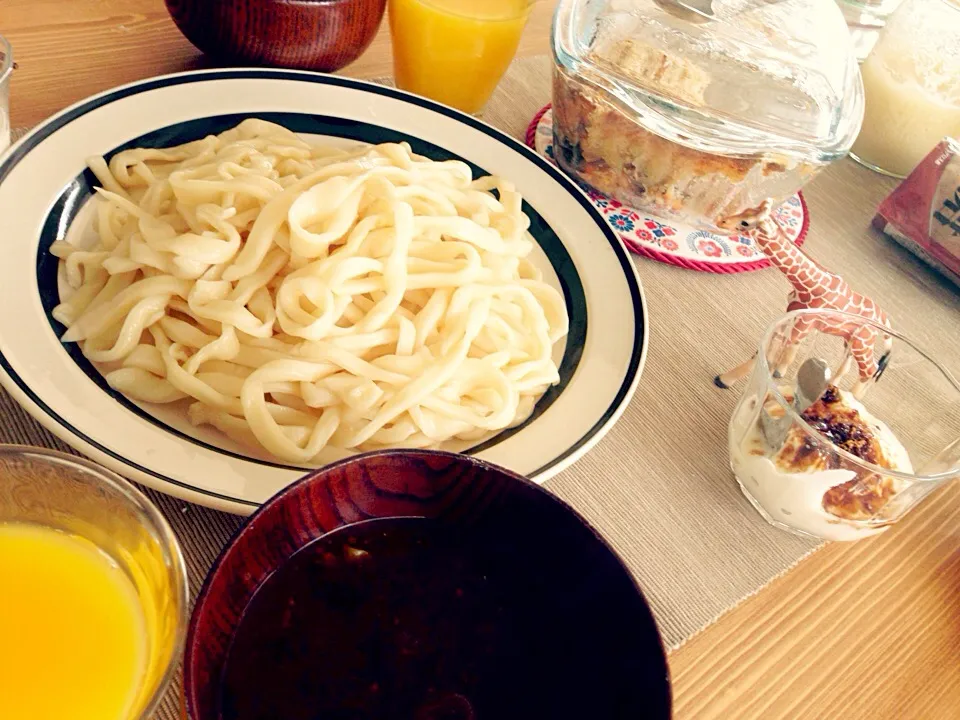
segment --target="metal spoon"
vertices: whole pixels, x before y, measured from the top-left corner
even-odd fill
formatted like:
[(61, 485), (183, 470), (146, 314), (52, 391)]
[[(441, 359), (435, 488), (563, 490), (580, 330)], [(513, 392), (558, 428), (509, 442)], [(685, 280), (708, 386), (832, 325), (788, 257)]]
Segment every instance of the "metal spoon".
[[(714, 0), (653, 0), (659, 5), (670, 13), (694, 23), (701, 23), (716, 19), (718, 15), (714, 8)], [(720, 14), (726, 22), (738, 15), (759, 6), (776, 4), (784, 0), (742, 0), (738, 2), (729, 0), (718, 0), (720, 5)]]
[[(808, 408), (819, 399), (829, 385), (832, 378), (832, 372), (828, 364), (822, 358), (810, 358), (803, 363), (797, 372), (797, 380), (792, 407), (799, 414)], [(768, 445), (773, 448), (781, 447), (793, 422), (788, 413), (781, 417), (772, 417), (764, 406), (760, 414), (761, 431)]]
[(669, 12), (681, 18), (694, 23), (702, 23), (716, 18), (713, 9), (713, 0), (655, 0), (656, 3)]

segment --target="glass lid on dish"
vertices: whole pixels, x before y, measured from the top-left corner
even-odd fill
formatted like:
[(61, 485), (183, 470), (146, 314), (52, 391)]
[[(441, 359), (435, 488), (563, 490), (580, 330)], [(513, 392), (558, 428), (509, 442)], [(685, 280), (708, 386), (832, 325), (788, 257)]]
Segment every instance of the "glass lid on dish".
[(845, 154), (858, 133), (863, 113), (863, 90), (846, 23), (833, 0), (561, 0), (554, 20), (553, 47), (556, 64), (592, 84), (657, 135), (697, 149), (727, 155), (747, 155), (774, 150), (808, 161), (828, 162)]

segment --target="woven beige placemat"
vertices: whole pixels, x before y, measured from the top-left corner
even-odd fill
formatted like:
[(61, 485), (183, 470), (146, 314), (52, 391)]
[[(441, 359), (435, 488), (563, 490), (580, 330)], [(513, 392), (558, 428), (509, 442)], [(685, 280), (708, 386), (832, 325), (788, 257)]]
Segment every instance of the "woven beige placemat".
[[(674, 648), (815, 549), (816, 543), (775, 530), (763, 522), (739, 493), (728, 467), (725, 431), (737, 394), (719, 391), (709, 382), (715, 373), (738, 362), (751, 352), (765, 325), (783, 311), (788, 288), (775, 270), (734, 276), (705, 275), (637, 259), (649, 307), (649, 355), (638, 393), (616, 426), (584, 459), (549, 482), (547, 487), (583, 513), (615, 547), (642, 585), (669, 648)], [(946, 337), (935, 329), (954, 326), (960, 304), (912, 259), (904, 259), (908, 275), (886, 266), (901, 258), (874, 252), (877, 241), (865, 229), (883, 188), (866, 189), (850, 180), (850, 169), (839, 168), (807, 191), (813, 217), (809, 247), (829, 266), (840, 270), (863, 291), (882, 297), (895, 318), (910, 314), (923, 319), (920, 327), (908, 328), (936, 352), (940, 340), (950, 344), (942, 350), (960, 356), (956, 335)], [(172, 524), (183, 545), (194, 594), (215, 557), (241, 521), (237, 518), (208, 510), (148, 491)], [(482, 118), (520, 139), (530, 119), (550, 98), (549, 62), (545, 57), (515, 61)], [(0, 397), (0, 441), (65, 448), (2, 393)], [(162, 720), (178, 718), (179, 680), (156, 716)]]

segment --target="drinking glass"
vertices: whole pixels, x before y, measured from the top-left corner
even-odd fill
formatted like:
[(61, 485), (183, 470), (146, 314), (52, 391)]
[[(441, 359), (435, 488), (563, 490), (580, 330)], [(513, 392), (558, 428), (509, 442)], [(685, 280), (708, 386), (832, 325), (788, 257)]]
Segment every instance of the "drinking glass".
[(960, 137), (960, 4), (954, 0), (905, 0), (887, 21), (873, 50), (860, 67), (865, 93), (865, 113), (861, 131), (851, 150), (852, 157), (873, 170), (899, 178), (907, 176), (944, 136)]
[(10, 143), (9, 98), (10, 78), (13, 68), (13, 61), (12, 48), (6, 39), (0, 36), (0, 156), (6, 150)]
[[(777, 320), (767, 331), (758, 350), (754, 369), (729, 425), (730, 464), (743, 493), (764, 518), (777, 527), (828, 540), (851, 540), (878, 533), (896, 522), (934, 488), (960, 475), (960, 385), (946, 369), (907, 337), (855, 315), (823, 310), (800, 310)], [(859, 401), (852, 394), (860, 375), (847, 353), (845, 341), (832, 329), (840, 325), (855, 333), (878, 332), (882, 338), (875, 349), (876, 362), (885, 354), (884, 332), (891, 340), (881, 374), (868, 384)], [(829, 388), (818, 406), (798, 413), (797, 392), (800, 370), (811, 359), (818, 359), (829, 369), (832, 386), (839, 390), (840, 405), (828, 405), (834, 416), (821, 412), (824, 402), (837, 398)], [(880, 453), (871, 454), (863, 442), (871, 436), (879, 442)], [(854, 409), (862, 431), (844, 406)]]
[(172, 530), (157, 509), (135, 488), (117, 475), (86, 460), (50, 450), (23, 446), (1, 445), (0, 450), (0, 524), (16, 523), (60, 530), (87, 540), (117, 563), (132, 582), (145, 621), (147, 640), (147, 664), (136, 692), (134, 718), (150, 718), (174, 675), (183, 645), (188, 616), (187, 579), (182, 555)]
[(878, 38), (879, 32), (884, 26), (888, 17), (900, 4), (901, 0), (836, 0), (850, 31), (856, 56), (859, 62), (864, 60), (872, 49)]
[(393, 49), (395, 82), (399, 88), (428, 97), (469, 113), (479, 113), (486, 104), (514, 56), (534, 0), (389, 0), (388, 10)]

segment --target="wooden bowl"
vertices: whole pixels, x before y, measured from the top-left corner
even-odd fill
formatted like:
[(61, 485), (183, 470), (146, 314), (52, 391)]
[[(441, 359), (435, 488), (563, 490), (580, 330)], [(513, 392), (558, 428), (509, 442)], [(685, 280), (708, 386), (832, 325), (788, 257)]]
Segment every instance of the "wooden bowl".
[(174, 22), (187, 39), (200, 50), (218, 59), (262, 65), (325, 71), (334, 71), (354, 61), (368, 46), (376, 34), (384, 13), (386, 0), (166, 0), (166, 6)]
[[(435, 717), (511, 720), (534, 717), (666, 720), (670, 715), (670, 689), (664, 650), (650, 610), (630, 573), (600, 536), (571, 508), (530, 481), (470, 457), (434, 451), (385, 451), (353, 457), (313, 473), (278, 494), (253, 515), (218, 558), (199, 595), (188, 633), (184, 670), (186, 708), (192, 720), (220, 720), (221, 680), (230, 645), (243, 613), (260, 585), (304, 546), (338, 528), (376, 518), (418, 517), (452, 525), (458, 536), (476, 538), (507, 591), (500, 594), (495, 612), (521, 619), (507, 637), (507, 672), (499, 665), (478, 671), (491, 673), (487, 687), (496, 687), (497, 704), (473, 712)], [(403, 576), (399, 590), (422, 604), (425, 584)], [(436, 631), (435, 613), (414, 625), (430, 643), (445, 635)], [(441, 664), (454, 662), (454, 653), (442, 654)], [(454, 641), (458, 652), (473, 644)], [(331, 650), (316, 655), (340, 657)]]

